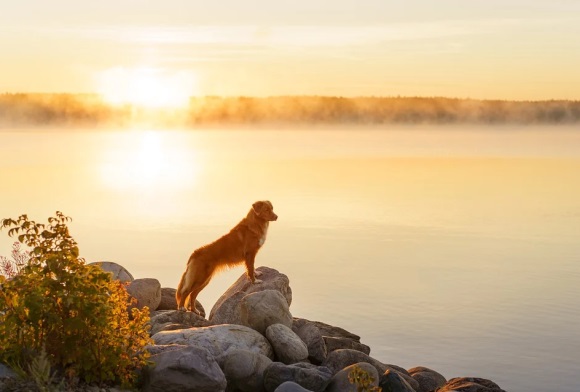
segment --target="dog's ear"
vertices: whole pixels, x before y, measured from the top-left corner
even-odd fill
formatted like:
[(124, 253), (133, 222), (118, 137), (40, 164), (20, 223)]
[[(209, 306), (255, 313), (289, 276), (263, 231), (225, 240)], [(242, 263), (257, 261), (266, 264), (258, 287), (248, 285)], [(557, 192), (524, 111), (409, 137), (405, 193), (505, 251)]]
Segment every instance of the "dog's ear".
[(254, 203), (253, 202), (252, 208), (257, 215), (260, 216), (261, 211), (262, 212), (263, 207), (263, 203), (262, 201), (258, 201)]

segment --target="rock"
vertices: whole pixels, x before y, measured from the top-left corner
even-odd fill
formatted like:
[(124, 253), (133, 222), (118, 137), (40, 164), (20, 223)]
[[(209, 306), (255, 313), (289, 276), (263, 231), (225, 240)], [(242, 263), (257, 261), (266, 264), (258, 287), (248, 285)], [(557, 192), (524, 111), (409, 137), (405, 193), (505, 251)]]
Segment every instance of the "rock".
[(324, 336), (323, 338), (328, 352), (334, 351), (338, 349), (351, 349), (355, 350), (360, 351), (368, 355), (370, 354), (370, 347), (354, 340), (342, 337), (338, 337)]
[(282, 324), (290, 328), (292, 325), (292, 317), (289, 310), (287, 302), (280, 292), (273, 290), (266, 290), (249, 294), (242, 298), (240, 305), (240, 318), (242, 324), (254, 329), (264, 335), (266, 330), (270, 325), (277, 324)]
[(436, 392), (449, 392), (453, 391), (462, 392), (506, 392), (496, 384), (489, 380), (481, 378), (465, 377), (459, 378), (452, 378), (440, 389)]
[(133, 298), (137, 299), (137, 303), (132, 306), (142, 309), (146, 306), (151, 310), (156, 310), (161, 300), (161, 287), (159, 282), (157, 279), (149, 278), (144, 278), (142, 279), (134, 279), (127, 287), (127, 291)]
[(306, 363), (299, 363), (290, 365), (286, 365), (279, 362), (274, 362), (268, 366), (264, 373), (264, 384), (266, 391), (271, 392), (275, 391), (280, 385), (287, 381), (292, 381), (309, 390), (316, 392), (320, 392), (324, 391), (332, 376), (331, 370), (325, 367)]
[(379, 377), (376, 368), (370, 364), (365, 362), (360, 362), (344, 368), (335, 374), (332, 378), (325, 392), (357, 392), (357, 385), (350, 382), (349, 377), (350, 373), (354, 370), (355, 367), (358, 367), (369, 375), (373, 380), (370, 385), (375, 387), (379, 385)]
[(282, 324), (274, 324), (267, 327), (265, 334), (273, 348), (276, 358), (281, 362), (285, 364), (290, 364), (306, 360), (308, 356), (308, 350), (306, 344), (290, 328)]
[(403, 368), (402, 367), (391, 364), (386, 364), (387, 368), (387, 370), (390, 370), (395, 372), (405, 380), (413, 389), (418, 390), (419, 386), (419, 384), (408, 372), (408, 371)]
[(294, 382), (288, 381), (286, 381), (276, 388), (274, 392), (313, 392), (311, 391), (306, 389)]
[(159, 354), (164, 352), (171, 351), (180, 350), (185, 348), (189, 346), (183, 345), (173, 344), (171, 345), (150, 345), (146, 346), (146, 350), (150, 353), (151, 356)]
[(227, 324), (221, 325), (160, 332), (153, 335), (152, 338), (156, 345), (180, 344), (200, 347), (205, 348), (216, 358), (224, 358), (224, 354), (236, 349), (246, 350), (264, 355), (271, 359), (274, 357), (273, 349), (267, 339), (256, 331), (250, 328), (244, 326)]
[(151, 329), (150, 334), (153, 335), (159, 332), (163, 331), (181, 329), (185, 329), (195, 327), (203, 327), (208, 326), (211, 324), (201, 316), (193, 312), (186, 312), (175, 310), (167, 310), (165, 311), (157, 311), (152, 313), (150, 321)]
[(341, 338), (349, 339), (360, 343), (360, 336), (352, 333), (342, 328), (334, 326), (317, 321), (311, 321), (314, 325), (318, 327), (324, 337), (325, 336)]
[(228, 383), (228, 390), (237, 390), (245, 392), (265, 392), (263, 380), (265, 370), (272, 362), (272, 360), (263, 355), (245, 350), (238, 350), (236, 349), (229, 352), (222, 361), (223, 365), (222, 367)]
[[(176, 289), (172, 288), (161, 288), (161, 300), (159, 305), (156, 310), (177, 310), (177, 302), (175, 297)], [(205, 318), (205, 313), (204, 316)]]
[(89, 263), (89, 266), (93, 264), (98, 265), (105, 271), (111, 273), (113, 279), (119, 281), (123, 283), (128, 283), (133, 281), (134, 279), (131, 273), (122, 266), (116, 263), (107, 261), (100, 261), (98, 262)]
[(14, 379), (18, 378), (18, 375), (8, 367), (1, 363), (0, 364), (0, 379)]
[(241, 316), (241, 300), (246, 296), (246, 292), (237, 292), (232, 295), (226, 299), (222, 302), (220, 307), (216, 309), (215, 304), (210, 314), (210, 321), (213, 325), (228, 324), (237, 324), (242, 325)]
[(428, 392), (436, 390), (446, 384), (446, 380), (444, 376), (437, 372), (428, 368), (424, 367), (415, 367), (407, 371), (418, 383), (420, 388), (416, 389), (417, 392)]
[(384, 364), (362, 352), (350, 349), (338, 349), (328, 354), (327, 358), (323, 363), (323, 365), (329, 367), (333, 372), (333, 374), (350, 365), (360, 362), (366, 362), (372, 364), (377, 370), (378, 374), (384, 374), (386, 370), (390, 370), (400, 375), (414, 389), (418, 388), (418, 382), (411, 377), (405, 369), (397, 366)]
[(312, 363), (321, 364), (326, 359), (327, 353), (326, 345), (322, 335), (318, 327), (311, 321), (304, 319), (294, 318), (293, 322), (292, 329), (301, 339), (306, 344), (308, 351), (308, 358)]
[[(238, 302), (245, 296), (238, 293), (248, 294), (265, 290), (274, 290), (278, 291), (283, 295), (289, 307), (292, 301), (292, 292), (289, 283), (288, 277), (274, 269), (262, 266), (255, 270), (262, 274), (258, 277), (263, 283), (252, 284), (247, 277), (245, 273), (217, 300), (210, 313), (209, 320), (216, 324), (219, 322), (213, 319), (219, 313), (220, 317), (230, 319), (226, 316), (236, 308), (236, 301), (228, 300), (235, 295)], [(224, 306), (226, 307), (220, 310)]]
[(323, 365), (331, 369), (334, 374), (348, 366), (361, 362), (365, 362), (374, 366), (379, 374), (383, 374), (388, 369), (386, 365), (362, 352), (350, 349), (338, 349), (328, 354), (327, 358), (323, 363)]
[(379, 378), (379, 386), (383, 391), (396, 392), (415, 392), (414, 388), (410, 386), (404, 378), (396, 372), (392, 370), (388, 370)]
[(191, 346), (183, 349), (164, 352), (153, 356), (149, 359), (153, 362), (153, 365), (147, 369), (144, 385), (142, 390), (148, 392), (179, 392), (189, 390), (193, 390), (201, 392), (212, 392), (225, 391), (227, 383), (224, 374), (208, 350), (198, 347)]

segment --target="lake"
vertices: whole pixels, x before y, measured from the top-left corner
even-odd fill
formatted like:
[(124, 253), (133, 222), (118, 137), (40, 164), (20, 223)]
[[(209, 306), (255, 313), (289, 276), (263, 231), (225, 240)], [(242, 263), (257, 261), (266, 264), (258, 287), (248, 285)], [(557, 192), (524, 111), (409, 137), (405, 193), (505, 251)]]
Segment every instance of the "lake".
[[(580, 131), (564, 127), (388, 126), (370, 128), (230, 129), (172, 130), (8, 129), (0, 130), (0, 218), (16, 217), (24, 212), (37, 221), (44, 221), (58, 210), (73, 218), (70, 228), (86, 261), (110, 260), (122, 264), (137, 278), (156, 277), (164, 287), (176, 287), (191, 251), (229, 231), (247, 212), (254, 200), (271, 200), (279, 219), (271, 224), (267, 242), (258, 255), (256, 265), (267, 265), (288, 275), (293, 292), (292, 315), (322, 321), (359, 334), (375, 359), (407, 368), (426, 365), (447, 377), (476, 376), (491, 379), (510, 392), (544, 391), (579, 392), (580, 355)], [(217, 276), (198, 298), (208, 312), (221, 294), (244, 272), (241, 266)], [(12, 241), (3, 231), (0, 236), (0, 254), (9, 255)]]

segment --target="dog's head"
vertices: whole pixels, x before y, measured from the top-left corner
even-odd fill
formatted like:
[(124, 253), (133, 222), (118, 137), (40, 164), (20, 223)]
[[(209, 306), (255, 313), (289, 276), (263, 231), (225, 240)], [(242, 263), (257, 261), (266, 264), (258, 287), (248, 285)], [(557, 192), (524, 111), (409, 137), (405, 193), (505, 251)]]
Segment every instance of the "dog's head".
[(254, 213), (260, 218), (269, 221), (277, 221), (278, 216), (274, 213), (272, 203), (269, 201), (256, 201), (252, 206)]

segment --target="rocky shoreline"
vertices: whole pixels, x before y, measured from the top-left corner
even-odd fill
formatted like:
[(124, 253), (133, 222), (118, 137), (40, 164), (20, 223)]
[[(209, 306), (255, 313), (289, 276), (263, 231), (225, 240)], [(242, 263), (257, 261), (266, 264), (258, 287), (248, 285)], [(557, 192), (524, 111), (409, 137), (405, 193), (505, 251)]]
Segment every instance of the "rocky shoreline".
[[(238, 392), (330, 392), (357, 391), (356, 386), (349, 381), (349, 375), (355, 367), (361, 369), (374, 380), (366, 388), (379, 387), (385, 392), (448, 392), (452, 391), (475, 392), (506, 392), (493, 382), (482, 378), (466, 377), (447, 379), (435, 370), (420, 366), (409, 369), (386, 363), (372, 357), (370, 347), (362, 343), (358, 335), (334, 326), (293, 316), (290, 311), (292, 293), (287, 276), (269, 267), (259, 267), (261, 283), (252, 285), (244, 274), (219, 298), (207, 317), (203, 306), (197, 301), (197, 309), (202, 309), (202, 315), (176, 310), (175, 289), (161, 287), (156, 279), (134, 279), (126, 269), (116, 263), (104, 262), (100, 266), (111, 272), (116, 279), (129, 283), (128, 291), (137, 301), (137, 307), (148, 306), (151, 311), (151, 335), (155, 345), (149, 346), (152, 365), (145, 372), (141, 390), (149, 392), (163, 391)], [(3, 375), (0, 368), (0, 390), (27, 390), (9, 388), (11, 376)]]

